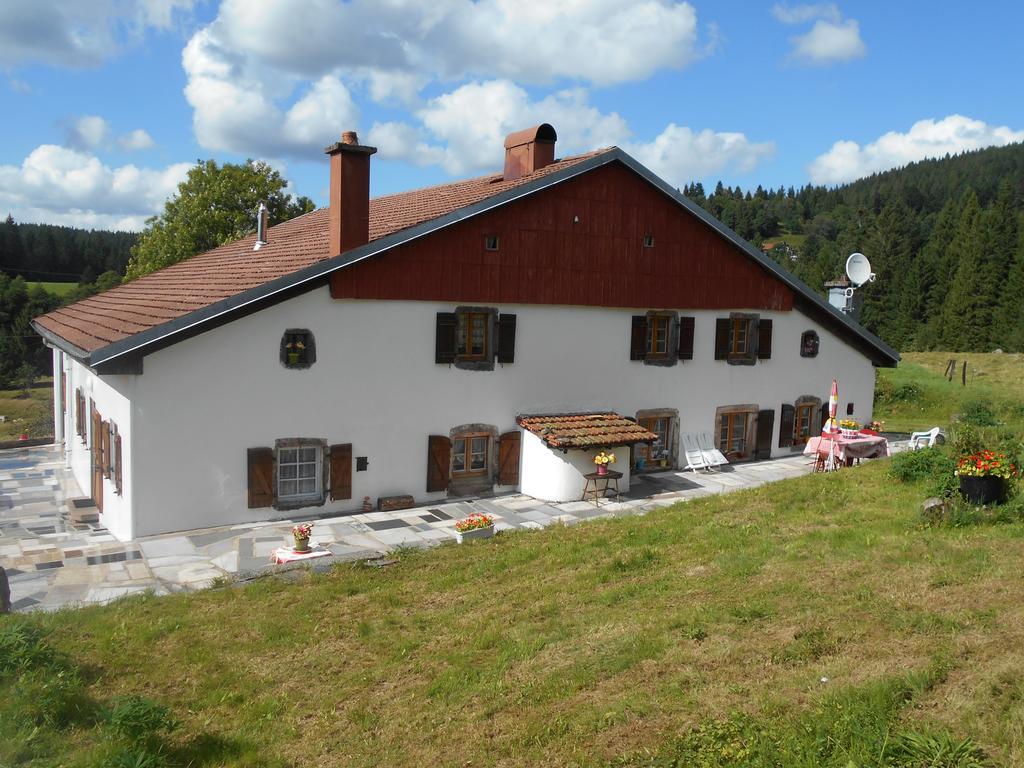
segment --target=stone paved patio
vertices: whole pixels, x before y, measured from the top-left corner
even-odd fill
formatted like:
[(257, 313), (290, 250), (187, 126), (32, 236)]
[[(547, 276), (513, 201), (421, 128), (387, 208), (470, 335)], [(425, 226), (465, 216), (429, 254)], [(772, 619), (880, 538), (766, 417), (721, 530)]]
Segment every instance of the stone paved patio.
[[(8, 572), (14, 610), (53, 610), (64, 606), (106, 602), (125, 595), (150, 590), (159, 594), (206, 587), (216, 578), (265, 571), (280, 567), (269, 564), (271, 550), (291, 542), (292, 520), (204, 529), (119, 542), (100, 525), (72, 524), (65, 512), (66, 495), (79, 495), (56, 446), (0, 451), (0, 565)], [(334, 555), (309, 562), (319, 568), (334, 562), (376, 558), (399, 546), (427, 547), (454, 541), (454, 521), (476, 511), (494, 515), (496, 530), (541, 529), (553, 523), (572, 524), (594, 518), (637, 514), (687, 499), (751, 487), (809, 473), (808, 459), (796, 456), (739, 465), (709, 475), (670, 471), (639, 476), (622, 501), (605, 500), (599, 507), (590, 502), (548, 504), (523, 495), (461, 500), (393, 512), (374, 512), (314, 520), (312, 543), (328, 548)]]

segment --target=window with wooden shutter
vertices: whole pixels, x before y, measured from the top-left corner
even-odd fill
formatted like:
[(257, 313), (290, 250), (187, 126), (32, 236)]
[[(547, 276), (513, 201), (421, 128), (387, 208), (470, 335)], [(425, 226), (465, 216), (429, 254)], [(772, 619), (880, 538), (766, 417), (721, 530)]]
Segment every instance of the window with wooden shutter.
[(270, 507), (274, 504), (274, 486), (273, 481), (275, 466), (273, 449), (268, 447), (247, 449), (247, 456), (248, 509)]
[(330, 496), (332, 500), (342, 500), (352, 498), (352, 444), (339, 444), (330, 446)]
[(499, 439), (499, 485), (513, 486), (519, 484), (519, 477), (521, 442), (521, 433), (517, 431), (502, 434)]
[(447, 436), (431, 435), (428, 439), (427, 476), (426, 488), (427, 492), (434, 492), (447, 491), (450, 478), (451, 450), (451, 441)]
[(774, 424), (774, 418), (775, 414), (774, 410), (768, 409), (758, 411), (757, 422), (754, 457), (756, 459), (768, 459), (771, 455), (771, 441)]
[(728, 359), (730, 351), (730, 346), (731, 324), (729, 318), (716, 318), (715, 343), (715, 360), (724, 360)]
[(781, 412), (779, 438), (779, 447), (788, 447), (792, 446), (794, 438), (795, 412), (794, 406), (789, 404), (781, 404)]
[(770, 319), (761, 319), (757, 321), (758, 342), (757, 353), (758, 359), (770, 359), (772, 354), (772, 343), (773, 321)]
[(647, 331), (647, 320), (646, 316), (632, 316), (631, 329), (630, 354), (630, 360), (643, 360), (646, 355)]
[(122, 495), (123, 490), (122, 450), (122, 439), (120, 433), (116, 432), (114, 436), (114, 445), (113, 450), (115, 466), (114, 467), (114, 477), (115, 491), (118, 495)]
[(98, 423), (98, 433), (96, 443), (99, 449), (98, 466), (103, 477), (110, 478), (109, 463), (109, 422), (100, 419)]
[[(828, 424), (830, 417), (829, 402), (828, 404), (827, 400), (822, 402), (820, 413), (820, 427), (823, 431)], [(838, 425), (831, 425), (834, 426), (838, 429)]]
[(679, 320), (678, 344), (677, 353), (680, 360), (692, 360), (694, 352), (695, 317), (681, 317)]
[(514, 314), (500, 314), (498, 322), (497, 362), (501, 364), (514, 364), (517, 316)]
[(456, 313), (438, 312), (436, 318), (435, 364), (450, 364), (455, 362), (456, 356), (456, 342), (457, 318)]

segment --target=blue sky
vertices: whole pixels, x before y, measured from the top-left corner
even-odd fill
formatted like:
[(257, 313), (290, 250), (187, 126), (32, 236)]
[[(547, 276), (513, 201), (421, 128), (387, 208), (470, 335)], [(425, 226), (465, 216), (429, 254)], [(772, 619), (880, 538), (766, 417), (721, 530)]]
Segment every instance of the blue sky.
[(746, 187), (839, 183), (928, 156), (1024, 140), (1024, 101), (1020, 97), (1024, 6), (1014, 2), (964, 4), (911, 2), (812, 3), (583, 0), (563, 3), (528, 0), (350, 0), (222, 0), (5, 0), (0, 22), (0, 216), (10, 211), (18, 220), (139, 229), (199, 158), (269, 160), (291, 180), (293, 191), (326, 202), (327, 164), (320, 150), (346, 129), (358, 129), (361, 140), (379, 147), (371, 174), (375, 196), (495, 170), (501, 166), (503, 135), (545, 120), (559, 132), (559, 156), (617, 143), (677, 187), (694, 180)]

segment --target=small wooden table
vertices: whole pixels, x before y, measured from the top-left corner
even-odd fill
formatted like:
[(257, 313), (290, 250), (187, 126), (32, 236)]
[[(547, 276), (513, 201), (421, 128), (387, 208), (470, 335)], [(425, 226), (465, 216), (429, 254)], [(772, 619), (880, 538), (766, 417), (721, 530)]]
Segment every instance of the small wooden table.
[(615, 500), (619, 501), (620, 495), (618, 480), (623, 477), (623, 473), (613, 470), (609, 470), (603, 475), (595, 471), (584, 475), (586, 482), (581, 500), (592, 500), (598, 507), (602, 498), (605, 498), (610, 487), (610, 483), (614, 481)]

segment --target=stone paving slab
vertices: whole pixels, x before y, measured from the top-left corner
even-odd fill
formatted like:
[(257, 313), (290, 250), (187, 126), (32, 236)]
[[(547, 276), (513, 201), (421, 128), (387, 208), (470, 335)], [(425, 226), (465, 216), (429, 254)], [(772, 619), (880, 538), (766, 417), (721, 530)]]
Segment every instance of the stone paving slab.
[[(80, 495), (55, 446), (0, 451), (0, 565), (8, 572), (14, 610), (54, 610), (64, 606), (107, 601), (149, 590), (159, 595), (207, 587), (217, 578), (261, 573), (283, 567), (269, 564), (271, 550), (291, 543), (292, 520), (237, 525), (143, 538), (130, 542), (119, 542), (99, 524), (71, 524), (64, 512), (67, 497)], [(462, 499), (392, 512), (375, 511), (314, 520), (312, 543), (328, 547), (334, 556), (316, 564), (317, 569), (330, 568), (330, 563), (374, 559), (400, 546), (426, 547), (455, 541), (454, 522), (476, 511), (494, 515), (497, 531), (541, 530), (552, 524), (574, 525), (586, 520), (636, 515), (681, 501), (760, 485), (810, 473), (810, 463), (796, 453), (791, 457), (729, 467), (724, 471), (708, 473), (665, 471), (636, 476), (632, 489), (620, 499), (548, 503), (518, 493), (485, 499)]]

